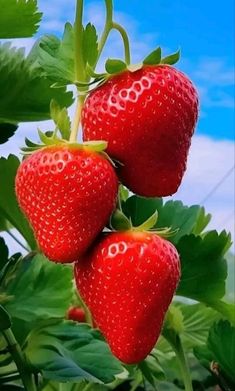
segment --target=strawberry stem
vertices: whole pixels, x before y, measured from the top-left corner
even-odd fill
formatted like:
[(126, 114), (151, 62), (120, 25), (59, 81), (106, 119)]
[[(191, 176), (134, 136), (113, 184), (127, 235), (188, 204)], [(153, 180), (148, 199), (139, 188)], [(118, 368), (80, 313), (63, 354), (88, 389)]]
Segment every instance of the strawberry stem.
[(125, 54), (125, 61), (127, 65), (130, 65), (131, 61), (130, 50), (130, 45), (128, 36), (124, 28), (119, 24), (115, 22), (112, 23), (112, 28), (118, 31), (121, 35), (123, 41)]
[(69, 141), (72, 142), (72, 143), (77, 141), (78, 132), (81, 118), (81, 114), (83, 105), (84, 105), (85, 97), (84, 95), (80, 95), (77, 99), (77, 103), (74, 117), (72, 125), (70, 137)]
[(188, 364), (183, 347), (180, 336), (172, 329), (164, 328), (162, 333), (165, 339), (166, 339), (173, 349), (176, 355), (184, 384), (185, 388), (185, 391), (193, 391), (192, 382), (191, 378)]
[(32, 373), (31, 373), (25, 360), (25, 358), (21, 349), (15, 338), (15, 337), (11, 329), (7, 329), (7, 330), (2, 331), (3, 336), (6, 341), (8, 345), (8, 348), (10, 352), (18, 370), (22, 380), (22, 382), (26, 391), (36, 391), (36, 388)]

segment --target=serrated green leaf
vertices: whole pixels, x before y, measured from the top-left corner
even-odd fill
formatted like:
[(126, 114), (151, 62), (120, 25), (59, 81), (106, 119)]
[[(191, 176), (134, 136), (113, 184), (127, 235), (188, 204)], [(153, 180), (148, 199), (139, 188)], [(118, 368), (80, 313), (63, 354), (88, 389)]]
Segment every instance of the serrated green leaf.
[(98, 54), (98, 37), (95, 26), (90, 23), (88, 23), (85, 28), (83, 32), (83, 59), (85, 64), (89, 64), (91, 67), (94, 66), (97, 60)]
[(61, 108), (59, 104), (56, 101), (52, 100), (50, 106), (51, 117), (60, 131), (61, 134), (63, 139), (68, 140), (69, 140), (70, 134), (71, 124), (68, 112), (66, 108)]
[(36, 249), (36, 243), (34, 237), (33, 232), (28, 223), (26, 219), (20, 209), (17, 202), (15, 192), (15, 178), (17, 170), (20, 164), (19, 160), (15, 155), (10, 155), (7, 159), (3, 158), (0, 158), (0, 188), (4, 190), (0, 192), (0, 214), (7, 220), (20, 232), (32, 249)]
[(6, 308), (15, 318), (24, 320), (28, 322), (38, 319), (46, 319), (64, 317), (70, 303), (72, 294), (72, 270), (70, 266), (56, 264), (47, 260), (43, 255), (32, 256), (22, 260), (17, 266), (15, 273), (15, 278), (9, 282), (5, 288), (6, 294), (11, 298), (6, 304)]
[(54, 82), (58, 82), (68, 84), (72, 84), (76, 82), (75, 66), (74, 61), (74, 31), (73, 27), (70, 23), (66, 23), (63, 36), (61, 40), (55, 36), (51, 35), (46, 35), (41, 38), (37, 45), (38, 49), (38, 56), (39, 62), (41, 66), (46, 73), (48, 77), (52, 79)]
[(119, 73), (127, 69), (127, 67), (126, 63), (121, 60), (117, 59), (108, 59), (105, 64), (105, 68), (107, 72), (108, 73), (112, 75), (113, 74)]
[(41, 69), (31, 64), (25, 59), (23, 50), (10, 47), (10, 44), (5, 44), (0, 44), (0, 72), (1, 76), (0, 81), (0, 121), (12, 123), (44, 120), (50, 118), (50, 110), (49, 108), (51, 99), (55, 99), (62, 106), (67, 106), (71, 105), (73, 101), (71, 92), (66, 93), (65, 88), (61, 89), (51, 89), (52, 81), (46, 78)]
[(63, 382), (70, 381), (89, 380), (95, 382), (103, 382), (108, 383), (114, 380), (114, 376), (124, 371), (119, 361), (112, 355), (108, 346), (101, 337), (99, 332), (84, 324), (76, 324), (73, 322), (65, 321), (63, 322), (35, 330), (30, 335), (26, 344), (25, 353), (30, 363), (38, 370), (42, 371), (43, 376), (47, 379)]
[(116, 209), (114, 213), (112, 215), (110, 221), (111, 227), (115, 230), (119, 230), (123, 231), (131, 229), (131, 223), (127, 217), (123, 214), (121, 210), (117, 209)]
[(181, 304), (177, 303), (176, 307), (180, 309), (183, 317), (183, 329), (181, 335), (182, 342), (184, 347), (188, 350), (200, 345), (200, 346), (205, 344), (207, 340), (210, 327), (215, 322), (213, 321), (218, 320), (219, 316), (217, 312), (201, 303), (195, 304)]
[(14, 134), (18, 127), (18, 125), (7, 123), (0, 123), (0, 144), (3, 144), (9, 140)]
[(161, 60), (161, 64), (164, 64), (173, 65), (179, 61), (181, 53), (180, 48), (178, 51), (170, 55), (165, 57)]
[(1, 236), (0, 239), (0, 270), (4, 267), (8, 260), (9, 253), (8, 248), (5, 243), (4, 239)]
[(235, 328), (230, 325), (228, 321), (224, 321), (220, 320), (220, 321), (213, 324), (209, 332), (208, 340), (206, 345), (195, 348), (194, 352), (196, 356), (200, 361), (206, 368), (211, 370), (211, 363), (215, 363), (217, 369), (216, 374), (218, 378), (223, 384), (227, 386), (226, 390), (234, 389), (235, 385), (235, 374), (234, 370), (235, 356)]
[(5, 308), (0, 305), (0, 331), (2, 331), (6, 330), (10, 328), (12, 324), (11, 321), (10, 316), (6, 310), (5, 309)]
[(209, 304), (214, 301), (221, 299), (225, 293), (225, 282), (227, 275), (227, 266), (224, 258), (224, 254), (229, 244), (231, 244), (231, 237), (225, 232), (219, 234), (215, 231), (209, 232), (203, 237), (191, 235), (182, 237), (177, 245), (177, 248), (180, 255), (182, 275), (179, 286), (177, 290), (177, 294)]
[(18, 38), (31, 37), (37, 32), (42, 15), (43, 14), (38, 12), (37, 1), (35, 0), (7, 0), (7, 5), (5, 0), (0, 0), (0, 39)]
[(158, 213), (158, 219), (154, 228), (158, 229), (162, 228), (169, 227), (173, 230), (178, 230), (174, 236), (168, 237), (170, 241), (175, 244), (185, 235), (195, 232), (198, 236), (202, 232), (209, 222), (211, 217), (210, 215), (206, 214), (204, 208), (197, 205), (194, 205), (190, 207), (185, 206), (181, 201), (169, 201), (164, 204), (162, 198), (147, 198), (136, 196), (131, 196), (123, 205), (123, 212), (131, 219), (134, 226), (138, 226), (148, 219), (157, 209)]
[(143, 64), (148, 65), (156, 65), (160, 63), (161, 61), (161, 48), (159, 47), (152, 52), (144, 59)]

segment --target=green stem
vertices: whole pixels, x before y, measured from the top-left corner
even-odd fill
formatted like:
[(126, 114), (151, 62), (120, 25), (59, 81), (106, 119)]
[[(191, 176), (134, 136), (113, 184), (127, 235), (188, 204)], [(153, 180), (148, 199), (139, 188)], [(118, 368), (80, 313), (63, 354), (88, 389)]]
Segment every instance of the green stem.
[(85, 76), (84, 68), (84, 64), (82, 47), (82, 43), (83, 27), (82, 23), (83, 13), (83, 0), (77, 0), (76, 7), (76, 14), (74, 26), (75, 34), (75, 72), (77, 81), (83, 81)]
[(97, 60), (95, 66), (96, 66), (106, 42), (110, 32), (112, 28), (113, 18), (113, 1), (111, 0), (105, 0), (106, 10), (106, 20), (105, 25), (100, 41), (98, 45), (98, 53)]
[(85, 95), (79, 95), (77, 99), (77, 103), (74, 117), (71, 130), (70, 139), (69, 141), (72, 142), (76, 142), (77, 140), (77, 139), (79, 128), (81, 117), (82, 108), (84, 104), (85, 99)]
[(182, 344), (180, 337), (177, 333), (172, 330), (168, 329), (164, 329), (163, 331), (163, 335), (167, 340), (172, 347), (176, 355), (180, 369), (185, 388), (185, 391), (193, 391), (191, 377), (188, 364)]
[(33, 375), (29, 370), (22, 351), (19, 345), (16, 340), (14, 335), (11, 329), (7, 329), (7, 330), (2, 331), (2, 333), (7, 343), (13, 359), (15, 363), (21, 377), (23, 385), (24, 385), (26, 391), (37, 391), (36, 388), (34, 381)]
[(119, 24), (115, 22), (113, 22), (112, 25), (112, 29), (114, 29), (118, 31), (121, 35), (124, 44), (125, 60), (126, 64), (129, 65), (130, 65), (131, 61), (130, 50), (130, 45), (128, 36), (124, 28)]

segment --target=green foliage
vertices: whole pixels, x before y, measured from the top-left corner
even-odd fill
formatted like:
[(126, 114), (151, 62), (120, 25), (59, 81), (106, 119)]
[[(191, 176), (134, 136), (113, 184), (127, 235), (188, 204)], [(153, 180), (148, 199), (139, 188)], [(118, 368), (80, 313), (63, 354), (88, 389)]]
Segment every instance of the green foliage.
[[(12, 123), (44, 120), (50, 118), (50, 103), (51, 99), (55, 99), (62, 107), (72, 105), (72, 93), (66, 93), (65, 88), (57, 89), (51, 88), (52, 81), (44, 76), (41, 69), (30, 64), (24, 56), (24, 50), (12, 48), (9, 43), (4, 44), (0, 44), (0, 72), (1, 76), (0, 81), (0, 122), (7, 122)], [(15, 98), (20, 96), (20, 100)]]
[(82, 46), (83, 52), (83, 60), (85, 65), (87, 64), (91, 66), (91, 67), (94, 66), (97, 60), (98, 54), (98, 38), (95, 26), (90, 23), (88, 23), (85, 28), (83, 32), (83, 48)]
[(127, 69), (127, 67), (126, 63), (121, 60), (117, 59), (108, 59), (105, 64), (105, 68), (108, 74), (115, 74), (123, 71)]
[(59, 129), (63, 139), (68, 140), (69, 141), (71, 124), (67, 109), (65, 108), (61, 108), (56, 101), (52, 100), (50, 105), (50, 109), (51, 117), (55, 123), (57, 128)]
[(55, 36), (51, 35), (46, 35), (42, 37), (39, 41), (37, 45), (38, 51), (38, 57), (39, 62), (43, 69), (46, 73), (48, 77), (57, 82), (60, 82), (66, 84), (73, 84), (76, 80), (74, 58), (74, 31), (73, 27), (70, 23), (66, 23), (63, 36), (61, 40)]
[[(86, 391), (84, 390), (91, 391), (107, 391), (111, 388), (107, 388), (105, 385), (94, 383), (90, 383), (86, 381), (79, 381), (81, 382), (73, 383), (63, 383), (63, 391)], [(60, 383), (50, 381), (41, 391), (57, 391), (60, 387)]]
[(223, 232), (219, 235), (216, 231), (212, 231), (205, 234), (203, 238), (199, 236), (191, 235), (182, 237), (177, 246), (177, 248), (180, 254), (182, 273), (181, 280), (176, 294), (183, 296), (209, 304), (223, 297), (225, 293), (225, 282), (227, 275), (227, 266), (224, 257), (225, 252), (231, 243), (231, 236)]
[(18, 127), (17, 125), (9, 123), (0, 123), (0, 144), (3, 144), (9, 140), (9, 138), (13, 136)]
[(65, 322), (52, 324), (41, 328), (35, 329), (28, 337), (25, 349), (25, 353), (30, 363), (38, 370), (42, 371), (43, 376), (48, 379), (64, 382), (69, 381), (73, 382), (78, 380), (84, 379), (96, 382), (102, 381), (108, 383), (115, 379), (113, 377), (123, 371), (121, 364), (112, 355), (107, 345), (103, 340), (97, 330), (91, 329), (88, 325), (82, 324), (78, 325), (73, 322), (67, 321), (63, 321)]
[(34, 238), (33, 233), (26, 219), (19, 208), (16, 198), (15, 191), (15, 179), (16, 173), (20, 163), (17, 157), (10, 155), (7, 159), (3, 158), (0, 158), (0, 188), (5, 190), (0, 192), (0, 215), (6, 219), (20, 232), (32, 249), (36, 247), (35, 239)]
[(0, 331), (3, 331), (11, 327), (12, 324), (11, 321), (10, 317), (7, 311), (0, 305)]
[(165, 204), (161, 198), (147, 198), (136, 196), (135, 195), (129, 198), (123, 204), (123, 212), (131, 219), (134, 226), (139, 226), (151, 216), (152, 216), (157, 209), (158, 213), (158, 219), (155, 228), (162, 228), (169, 227), (173, 230), (177, 230), (176, 234), (168, 239), (175, 244), (185, 235), (193, 233), (197, 235), (201, 234), (210, 221), (211, 215), (205, 213), (205, 208), (195, 205), (190, 207), (183, 205), (182, 201), (167, 201)]
[(143, 64), (148, 65), (156, 65), (160, 63), (161, 61), (161, 56), (162, 52), (160, 47), (159, 47), (152, 52), (143, 60)]
[(227, 383), (231, 388), (235, 387), (235, 374), (234, 370), (235, 354), (235, 327), (232, 327), (228, 321), (224, 321), (220, 320), (219, 322), (215, 322), (210, 329), (208, 338), (206, 346), (198, 347), (195, 349), (195, 353), (198, 358), (206, 368), (213, 371), (213, 367), (217, 368), (214, 372), (219, 379), (222, 384)]
[(164, 64), (173, 65), (179, 61), (181, 53), (180, 48), (178, 51), (170, 55), (165, 57), (161, 60), (161, 64)]
[(0, 39), (18, 38), (29, 37), (33, 36), (37, 31), (42, 15), (43, 14), (38, 12), (37, 4), (37, 0), (7, 0), (7, 5), (5, 0), (0, 0)]
[(29, 256), (18, 262), (17, 266), (13, 271), (14, 278), (8, 276), (6, 285), (3, 290), (9, 298), (5, 306), (6, 308), (13, 317), (30, 322), (42, 319), (59, 318), (63, 318), (65, 315), (70, 303), (72, 294), (72, 267), (50, 262), (40, 254)]

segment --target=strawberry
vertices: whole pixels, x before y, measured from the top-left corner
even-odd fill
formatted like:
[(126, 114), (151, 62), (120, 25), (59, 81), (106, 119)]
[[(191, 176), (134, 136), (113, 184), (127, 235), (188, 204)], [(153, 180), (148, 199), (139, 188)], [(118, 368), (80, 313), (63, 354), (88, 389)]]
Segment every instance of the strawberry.
[(37, 151), (23, 161), (18, 170), (16, 178), (16, 192), (19, 204), (32, 226), (40, 248), (50, 260), (57, 262), (74, 262), (85, 251), (105, 225), (115, 205), (118, 188), (118, 181), (112, 165), (101, 155), (85, 148), (61, 145), (46, 147)]
[(106, 140), (108, 144), (107, 153), (122, 164), (119, 170), (120, 179), (129, 189), (138, 194), (146, 197), (167, 196), (176, 192), (180, 184), (186, 168), (187, 157), (198, 115), (198, 97), (196, 89), (185, 74), (168, 65), (145, 66), (134, 72), (128, 70), (111, 77), (101, 86), (92, 92), (87, 99), (82, 114), (82, 121), (85, 140)]
[(78, 307), (70, 307), (67, 314), (68, 319), (71, 320), (78, 322), (82, 322), (82, 323), (86, 322), (86, 317), (85, 312), (82, 308)]
[(102, 237), (90, 251), (84, 255), (81, 262), (75, 264), (75, 276), (77, 287), (82, 297), (88, 306), (95, 321), (107, 340), (114, 355), (123, 362), (128, 364), (137, 363), (145, 358), (153, 348), (160, 334), (165, 314), (171, 301), (180, 278), (180, 266), (178, 253), (172, 244), (154, 233), (125, 231), (105, 234)]

